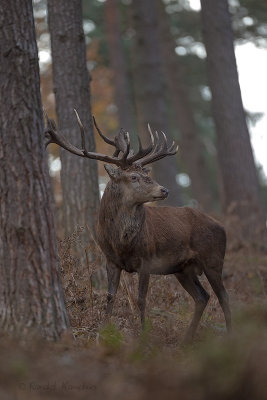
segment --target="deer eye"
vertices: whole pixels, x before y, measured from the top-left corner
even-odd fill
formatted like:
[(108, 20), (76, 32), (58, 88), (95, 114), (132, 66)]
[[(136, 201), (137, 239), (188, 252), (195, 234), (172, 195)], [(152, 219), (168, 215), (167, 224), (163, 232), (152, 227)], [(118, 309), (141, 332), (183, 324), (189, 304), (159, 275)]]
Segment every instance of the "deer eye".
[(131, 175), (131, 180), (132, 182), (136, 182), (138, 179), (139, 178), (135, 175)]

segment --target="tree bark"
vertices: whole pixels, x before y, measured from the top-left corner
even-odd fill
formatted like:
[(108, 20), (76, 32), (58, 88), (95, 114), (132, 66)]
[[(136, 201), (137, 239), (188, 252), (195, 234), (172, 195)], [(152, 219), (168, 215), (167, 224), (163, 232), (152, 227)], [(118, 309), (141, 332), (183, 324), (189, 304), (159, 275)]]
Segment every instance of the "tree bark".
[(51, 196), (44, 142), (44, 132), (40, 91), (37, 44), (36, 44), (32, 4), (31, 0), (16, 0), (12, 1), (2, 0), (0, 7), (0, 96), (1, 101), (0, 114), (0, 229), (0, 327), (5, 331), (26, 335), (31, 332), (40, 333), (47, 338), (57, 339), (69, 324), (64, 303), (60, 279), (54, 223), (51, 208)]
[(132, 96), (130, 91), (128, 75), (125, 60), (120, 30), (120, 22), (118, 8), (118, 0), (107, 0), (105, 7), (105, 15), (107, 39), (108, 42), (110, 62), (113, 74), (115, 97), (115, 102), (117, 106), (118, 112), (119, 123), (121, 127), (129, 131), (131, 138), (131, 143), (137, 144), (137, 137), (133, 134), (135, 130), (135, 114), (133, 105), (131, 100)]
[(212, 95), (212, 104), (217, 134), (219, 164), (221, 169), (223, 184), (223, 192), (224, 196), (223, 203), (225, 212), (238, 217), (243, 239), (253, 241), (261, 241), (266, 230), (264, 209), (260, 196), (258, 180), (246, 121), (242, 103), (233, 43), (233, 34), (227, 0), (201, 0), (202, 9), (203, 33), (207, 54), (207, 62), (208, 74)]
[[(158, 130), (167, 133), (167, 137), (171, 139), (168, 130), (167, 115), (166, 106), (164, 98), (164, 87), (162, 69), (160, 56), (158, 24), (156, 9), (156, 3), (152, 0), (136, 0), (132, 2), (132, 11), (133, 27), (135, 31), (135, 50), (133, 55), (135, 88), (135, 93), (138, 121), (138, 129), (141, 136), (144, 137), (144, 133), (147, 132), (147, 124), (150, 123), (152, 130)], [(176, 180), (176, 176), (178, 172), (177, 163), (175, 156), (170, 156), (153, 164), (153, 169), (155, 177), (159, 183), (165, 186), (170, 190), (170, 194), (168, 198), (164, 203), (172, 205), (181, 205), (181, 199), (180, 190)]]
[[(70, 142), (79, 147), (81, 146), (81, 142), (78, 124), (73, 109), (77, 110), (85, 129), (87, 146), (90, 151), (95, 151), (95, 145), (91, 112), (90, 98), (89, 73), (87, 69), (85, 41), (82, 22), (82, 11), (81, 0), (48, 0), (48, 20), (51, 42), (53, 65), (53, 81), (59, 130), (67, 137)], [(88, 225), (91, 231), (94, 232), (96, 211), (99, 202), (98, 174), (96, 161), (73, 156), (63, 149), (60, 156), (62, 165), (61, 178), (63, 197), (63, 210), (65, 234), (70, 235), (78, 225), (84, 227)], [(86, 228), (82, 240), (82, 250), (84, 254), (84, 247), (90, 243), (90, 235)]]
[(186, 86), (186, 80), (185, 73), (178, 56), (175, 53), (175, 43), (170, 30), (170, 22), (165, 10), (164, 4), (162, 0), (157, 0), (158, 6), (161, 51), (163, 63), (168, 90), (174, 110), (175, 120), (177, 126), (180, 130), (181, 135), (180, 142), (181, 146), (180, 151), (186, 170), (189, 175), (191, 180), (192, 192), (193, 197), (197, 200), (199, 207), (207, 211), (211, 211), (213, 207), (212, 201), (211, 190), (209, 183), (209, 175), (204, 156), (204, 146), (198, 134), (193, 113), (190, 106), (188, 95), (188, 89)]

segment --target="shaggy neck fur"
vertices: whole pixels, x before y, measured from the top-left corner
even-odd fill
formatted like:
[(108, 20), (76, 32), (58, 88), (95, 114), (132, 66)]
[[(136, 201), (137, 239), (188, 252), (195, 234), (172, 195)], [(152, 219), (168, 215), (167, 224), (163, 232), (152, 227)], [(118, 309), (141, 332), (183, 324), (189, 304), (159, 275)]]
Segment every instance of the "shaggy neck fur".
[[(134, 245), (136, 237), (140, 238), (140, 232), (142, 229), (145, 219), (145, 209), (143, 205), (133, 205), (125, 204), (123, 198), (123, 192), (120, 185), (112, 181), (110, 181), (107, 186), (102, 199), (100, 207), (99, 222), (101, 232), (108, 241), (112, 242), (114, 248)], [(105, 227), (105, 231), (104, 233), (101, 227)], [(108, 236), (112, 236), (109, 240), (108, 240)]]

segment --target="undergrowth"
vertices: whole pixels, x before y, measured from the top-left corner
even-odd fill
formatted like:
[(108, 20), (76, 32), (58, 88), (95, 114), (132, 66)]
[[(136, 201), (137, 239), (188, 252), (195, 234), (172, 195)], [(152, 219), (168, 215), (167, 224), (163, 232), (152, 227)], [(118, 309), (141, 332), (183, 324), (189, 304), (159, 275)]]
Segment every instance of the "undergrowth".
[(73, 235), (60, 243), (61, 271), (66, 303), (72, 327), (71, 331), (66, 333), (60, 342), (55, 344), (36, 339), (22, 345), (5, 336), (0, 337), (0, 398), (4, 400), (56, 399), (114, 399), (118, 400), (161, 399), (201, 400), (218, 399), (250, 399), (263, 400), (267, 398), (267, 325), (266, 282), (267, 257), (249, 249), (227, 252), (223, 277), (228, 292), (233, 313), (233, 332), (229, 337), (225, 332), (225, 324), (218, 301), (204, 276), (200, 278), (203, 285), (212, 296), (202, 318), (195, 341), (189, 346), (182, 346), (181, 341), (192, 317), (194, 303), (173, 276), (151, 277), (147, 299), (147, 317), (145, 330), (141, 332), (136, 298), (137, 292), (137, 275), (123, 273), (110, 324), (105, 324), (106, 290), (106, 278), (103, 272), (103, 257), (98, 247), (81, 249), (85, 256), (79, 258), (74, 250), (82, 230), (78, 228)]

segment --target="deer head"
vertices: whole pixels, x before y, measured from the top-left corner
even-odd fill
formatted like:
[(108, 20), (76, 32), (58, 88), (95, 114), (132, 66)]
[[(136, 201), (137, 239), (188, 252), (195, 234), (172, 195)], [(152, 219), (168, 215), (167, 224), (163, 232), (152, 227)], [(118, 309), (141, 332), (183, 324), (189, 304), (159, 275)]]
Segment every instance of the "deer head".
[(115, 186), (120, 190), (120, 194), (121, 200), (124, 204), (130, 207), (135, 205), (139, 205), (147, 202), (151, 202), (165, 199), (168, 195), (168, 190), (160, 185), (149, 176), (148, 175), (150, 169), (142, 167), (139, 165), (133, 165), (125, 170), (118, 168), (114, 168), (113, 166), (106, 164), (105, 168), (108, 174), (111, 179), (111, 185), (114, 187)]

